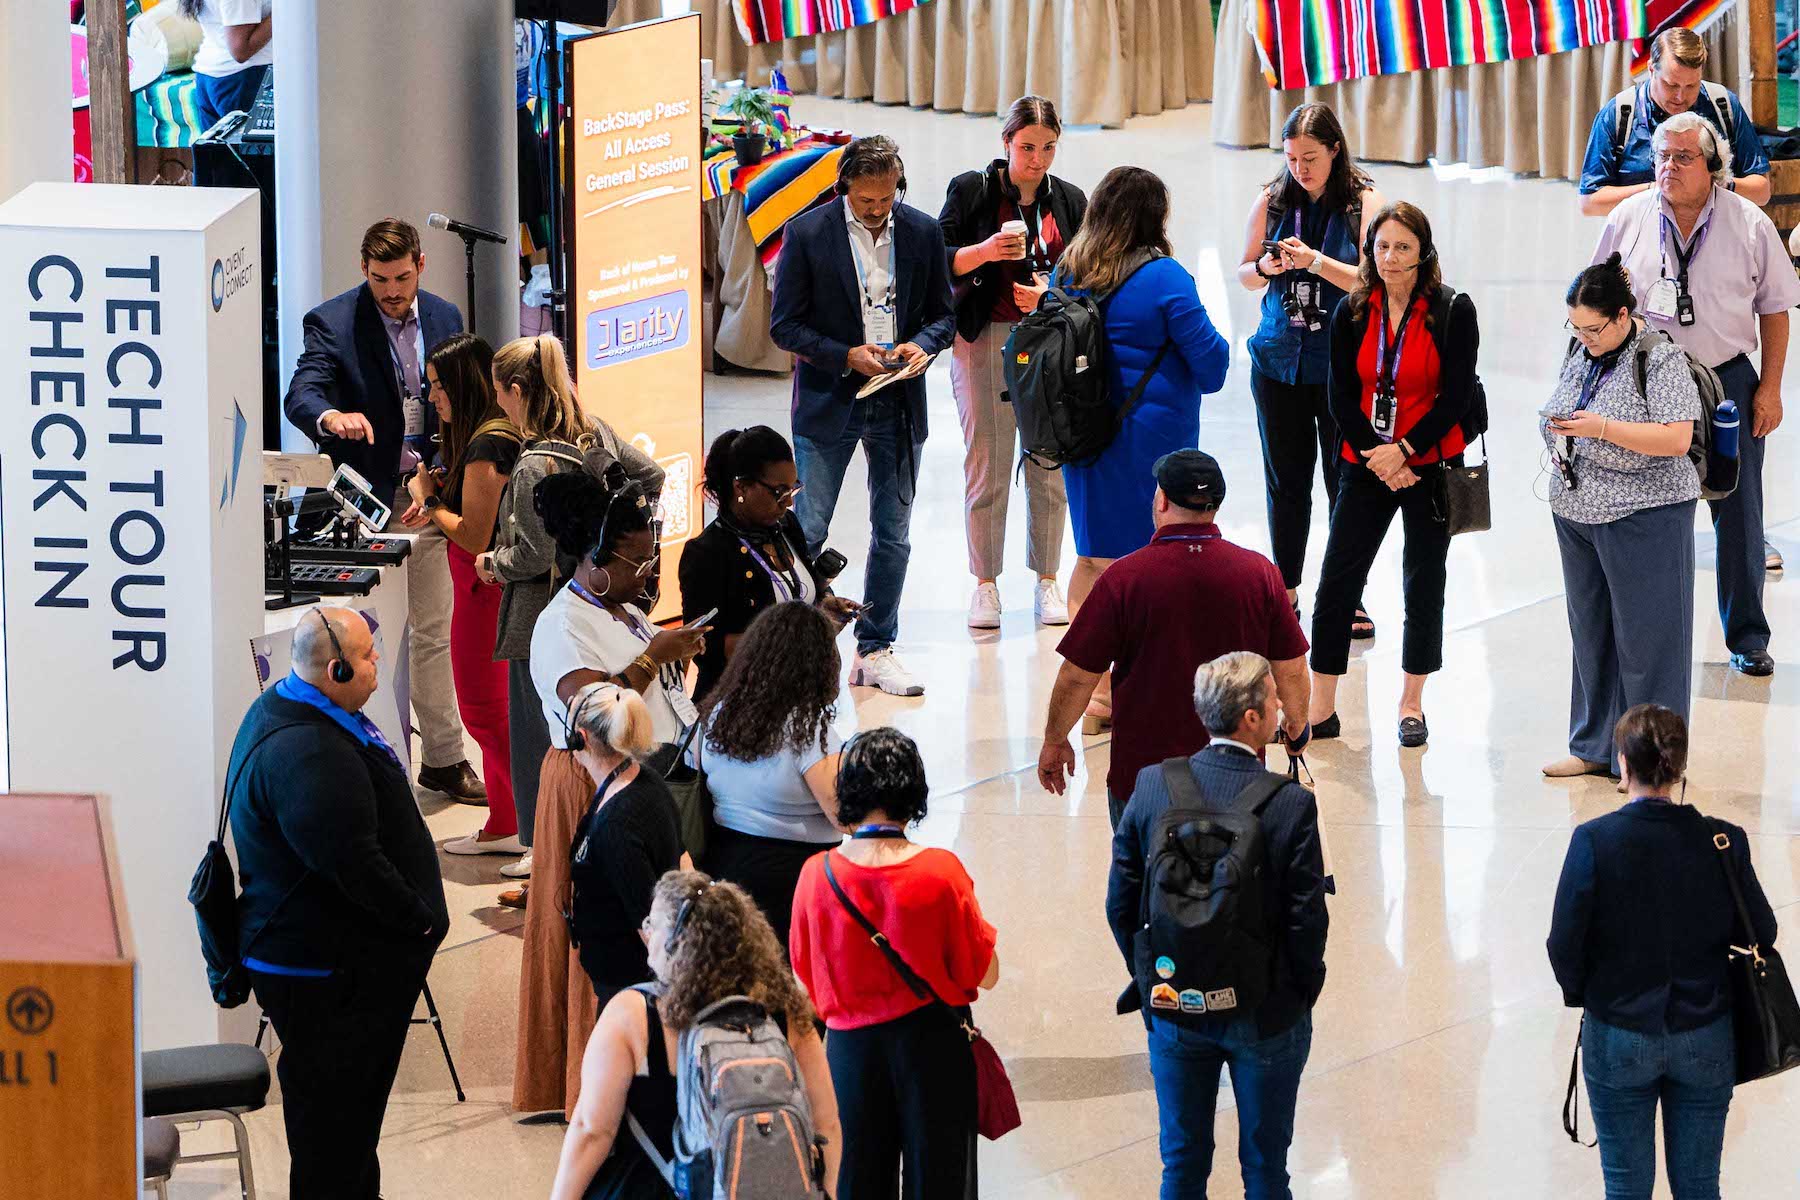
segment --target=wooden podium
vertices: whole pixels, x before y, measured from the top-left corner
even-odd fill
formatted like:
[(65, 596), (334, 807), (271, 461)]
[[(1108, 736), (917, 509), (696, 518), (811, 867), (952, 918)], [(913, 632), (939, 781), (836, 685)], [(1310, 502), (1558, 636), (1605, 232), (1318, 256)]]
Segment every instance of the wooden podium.
[(4, 1193), (9, 1196), (74, 1196), (125, 1200), (140, 1196), (138, 1034), (135, 1008), (137, 972), (106, 801), (98, 796), (0, 794), (0, 968), (0, 1147), (5, 1147)]

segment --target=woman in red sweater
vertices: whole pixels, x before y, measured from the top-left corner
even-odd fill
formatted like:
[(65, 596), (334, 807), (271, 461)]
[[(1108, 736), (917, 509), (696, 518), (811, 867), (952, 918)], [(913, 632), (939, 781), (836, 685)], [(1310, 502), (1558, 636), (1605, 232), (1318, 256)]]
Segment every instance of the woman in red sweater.
[(1429, 222), (1420, 209), (1402, 201), (1382, 208), (1369, 223), (1357, 285), (1335, 309), (1330, 330), (1329, 402), (1340, 431), (1342, 466), (1313, 616), (1311, 718), (1314, 738), (1338, 737), (1337, 680), (1347, 672), (1351, 623), (1370, 570), (1396, 514), (1402, 520), (1405, 624), (1401, 660), (1404, 679), (1399, 709), (1399, 742), (1417, 748), (1428, 741), (1422, 695), (1427, 677), (1441, 668), (1448, 534), (1445, 467), (1460, 464), (1466, 443), (1461, 426), (1474, 401), (1479, 333), (1474, 305), (1467, 296), (1444, 286)]
[[(905, 829), (926, 815), (928, 789), (921, 757), (911, 739), (889, 727), (855, 736), (842, 753), (837, 784), (838, 822), (851, 836), (843, 846), (815, 856), (804, 866), (794, 899), (789, 953), (828, 1030), (827, 1049), (845, 1139), (837, 1200), (903, 1195), (907, 1200), (955, 1200), (976, 1195), (977, 1094), (974, 1059), (963, 1024), (971, 1020), (969, 1005), (998, 979), (995, 929), (983, 918), (971, 880), (954, 853), (911, 843)], [(936, 996), (924, 999), (913, 992), (846, 906), (853, 904)]]

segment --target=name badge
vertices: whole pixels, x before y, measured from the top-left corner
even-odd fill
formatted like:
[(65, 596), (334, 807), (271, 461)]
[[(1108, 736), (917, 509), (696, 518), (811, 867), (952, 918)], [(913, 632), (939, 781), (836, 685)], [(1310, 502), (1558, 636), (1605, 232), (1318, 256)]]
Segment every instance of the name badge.
[(404, 437), (415, 438), (422, 436), (424, 432), (424, 403), (421, 397), (416, 395), (405, 395), (403, 399)]
[(1397, 405), (1395, 396), (1377, 391), (1374, 395), (1371, 416), (1371, 423), (1377, 435), (1388, 441), (1392, 441), (1395, 425)]
[(679, 721), (685, 726), (690, 725), (698, 720), (699, 714), (695, 705), (682, 688), (664, 688), (665, 695)]
[(866, 306), (864, 312), (865, 340), (871, 343), (890, 350), (897, 342), (897, 317), (894, 307), (890, 305)]
[(1292, 289), (1291, 302), (1287, 309), (1291, 327), (1310, 330), (1314, 327), (1312, 310), (1316, 308), (1315, 284), (1309, 280), (1295, 282)]
[(1659, 279), (1650, 288), (1645, 299), (1644, 308), (1646, 315), (1664, 320), (1676, 319), (1679, 305), (1679, 290), (1675, 282), (1665, 277)]
[(1677, 297), (1676, 306), (1676, 316), (1679, 326), (1688, 327), (1695, 325), (1696, 319), (1693, 299), (1689, 292), (1681, 291)]

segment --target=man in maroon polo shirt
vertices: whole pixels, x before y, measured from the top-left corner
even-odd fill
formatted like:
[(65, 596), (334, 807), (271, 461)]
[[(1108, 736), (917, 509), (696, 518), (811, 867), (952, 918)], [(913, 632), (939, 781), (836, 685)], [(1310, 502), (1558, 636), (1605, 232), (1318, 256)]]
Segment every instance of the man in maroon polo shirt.
[(1210, 740), (1192, 701), (1195, 674), (1200, 665), (1233, 651), (1255, 651), (1271, 661), (1288, 737), (1299, 741), (1305, 732), (1310, 686), (1305, 660), (1308, 645), (1277, 568), (1264, 556), (1223, 539), (1214, 518), (1226, 491), (1222, 472), (1212, 456), (1191, 448), (1166, 454), (1155, 463), (1154, 534), (1149, 545), (1114, 562), (1100, 577), (1058, 647), (1064, 661), (1053, 688), (1038, 769), (1040, 782), (1052, 793), (1062, 795), (1076, 765), (1069, 735), (1105, 671), (1113, 671), (1113, 729), (1107, 785), (1109, 815), (1115, 830), (1140, 770), (1171, 757), (1192, 755)]

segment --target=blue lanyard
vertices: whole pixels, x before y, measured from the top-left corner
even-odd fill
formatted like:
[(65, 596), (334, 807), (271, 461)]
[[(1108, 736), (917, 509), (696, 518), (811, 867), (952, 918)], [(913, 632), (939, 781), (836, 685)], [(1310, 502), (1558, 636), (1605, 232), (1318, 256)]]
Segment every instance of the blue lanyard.
[[(852, 256), (866, 308), (892, 307), (897, 290), (896, 251), (897, 230), (894, 219), (890, 214), (888, 229), (889, 243), (888, 252), (888, 284), (887, 293), (881, 305), (876, 303), (869, 289), (866, 272), (857, 238), (850, 236)], [(879, 234), (871, 233), (871, 240), (878, 239)]]
[(853, 839), (903, 839), (906, 835), (903, 827), (899, 826), (874, 823), (858, 826), (851, 835)]
[[(643, 622), (630, 609), (622, 609), (623, 616), (607, 608), (604, 603), (576, 580), (571, 578), (566, 585), (573, 593), (605, 614), (622, 623), (647, 645), (654, 637), (656, 631)], [(679, 671), (671, 681), (669, 667), (658, 668), (657, 681), (667, 690), (679, 690), (681, 686)]]
[[(754, 558), (784, 602), (799, 598), (802, 590), (797, 560), (791, 576), (774, 568), (761, 552), (746, 539), (740, 535), (738, 539), (740, 543)], [(791, 545), (789, 551), (791, 558), (793, 554)], [(782, 537), (778, 530), (776, 537)]]

